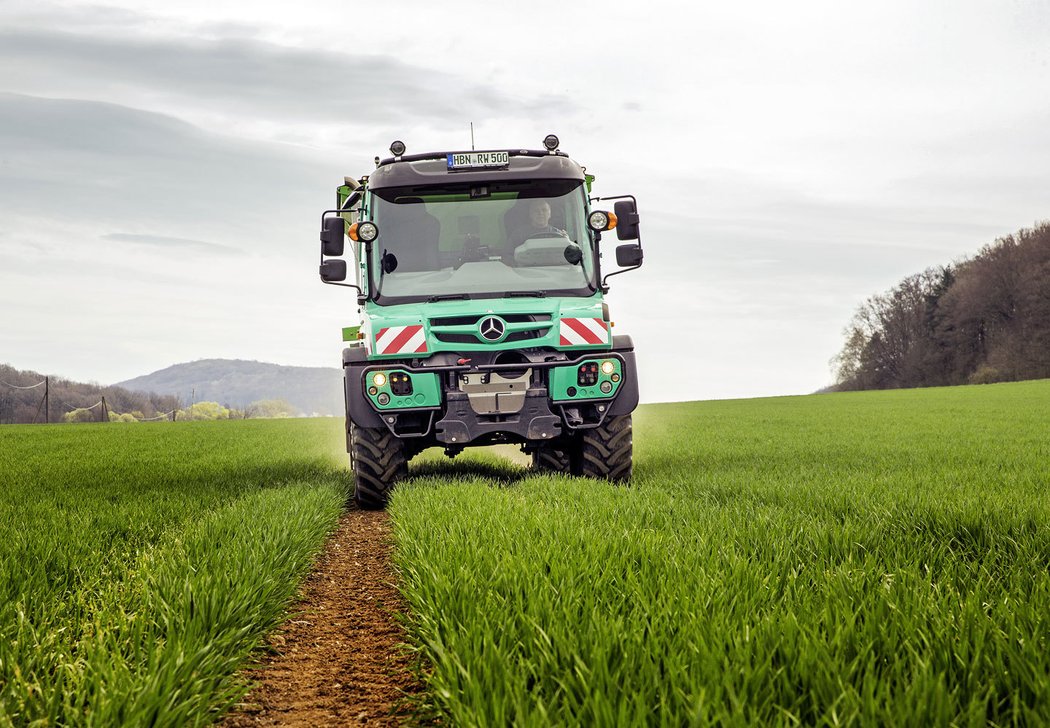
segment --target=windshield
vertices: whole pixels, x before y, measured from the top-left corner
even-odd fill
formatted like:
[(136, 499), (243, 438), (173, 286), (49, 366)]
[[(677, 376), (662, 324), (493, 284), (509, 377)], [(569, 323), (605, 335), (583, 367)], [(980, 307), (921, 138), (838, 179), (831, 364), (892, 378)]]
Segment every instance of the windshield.
[(379, 189), (374, 192), (371, 217), (381, 232), (372, 247), (371, 277), (375, 300), (390, 304), (421, 300), (497, 297), (508, 295), (591, 295), (595, 289), (594, 245), (585, 222), (585, 194), (579, 180), (533, 180), (489, 183)]

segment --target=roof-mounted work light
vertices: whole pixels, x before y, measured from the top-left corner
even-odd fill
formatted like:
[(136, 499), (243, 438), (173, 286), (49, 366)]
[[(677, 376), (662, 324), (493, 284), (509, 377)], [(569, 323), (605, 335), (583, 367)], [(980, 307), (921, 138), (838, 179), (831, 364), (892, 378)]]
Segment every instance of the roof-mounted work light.
[(406, 145), (401, 140), (396, 140), (391, 144), (389, 149), (393, 156), (398, 157), (403, 156), (406, 150)]
[(557, 136), (553, 134), (549, 134), (544, 138), (543, 142), (544, 146), (548, 151), (553, 152), (557, 150), (560, 144), (560, 140)]

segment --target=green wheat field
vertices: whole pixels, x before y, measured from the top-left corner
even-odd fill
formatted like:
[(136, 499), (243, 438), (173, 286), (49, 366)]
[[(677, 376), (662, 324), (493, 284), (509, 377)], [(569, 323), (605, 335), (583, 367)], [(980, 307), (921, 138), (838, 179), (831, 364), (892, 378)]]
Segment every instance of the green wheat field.
[[(635, 414), (635, 479), (630, 487), (538, 474), (491, 453), (420, 457), (390, 503), (397, 578), (410, 610), (403, 620), (428, 689), (418, 706), (418, 717), (448, 725), (1029, 725), (1050, 723), (1050, 381), (983, 386), (645, 406)], [(261, 638), (280, 620), (296, 586), (340, 514), (349, 484), (339, 419), (0, 428), (0, 724), (187, 725), (212, 723), (245, 689), (237, 673)]]

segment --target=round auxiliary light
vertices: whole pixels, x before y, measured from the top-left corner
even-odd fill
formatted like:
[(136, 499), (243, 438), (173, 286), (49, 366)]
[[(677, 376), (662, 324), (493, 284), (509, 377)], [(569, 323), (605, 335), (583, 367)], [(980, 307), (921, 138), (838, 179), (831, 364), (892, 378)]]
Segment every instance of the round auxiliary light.
[(390, 401), (390, 396), (385, 392), (378, 395), (377, 400), (380, 405), (387, 405)]
[(378, 372), (373, 375), (373, 385), (376, 387), (382, 387), (387, 383), (387, 378), (385, 374), (381, 372)]
[(363, 222), (358, 223), (356, 232), (358, 239), (363, 242), (373, 242), (378, 236), (378, 228), (373, 222)]
[(601, 370), (603, 374), (608, 375), (612, 374), (615, 370), (615, 366), (613, 362), (608, 360), (602, 362), (601, 366)]
[(405, 153), (406, 149), (406, 145), (401, 140), (395, 140), (390, 146), (390, 152), (396, 157), (400, 157)]
[(543, 141), (544, 147), (548, 150), (553, 152), (559, 148), (560, 142), (559, 138), (555, 134), (550, 134), (545, 137)]
[(603, 231), (608, 229), (609, 217), (607, 213), (603, 211), (593, 211), (588, 218), (588, 226), (595, 231)]
[(612, 382), (605, 381), (600, 384), (600, 389), (603, 393), (607, 394), (611, 392), (612, 388)]

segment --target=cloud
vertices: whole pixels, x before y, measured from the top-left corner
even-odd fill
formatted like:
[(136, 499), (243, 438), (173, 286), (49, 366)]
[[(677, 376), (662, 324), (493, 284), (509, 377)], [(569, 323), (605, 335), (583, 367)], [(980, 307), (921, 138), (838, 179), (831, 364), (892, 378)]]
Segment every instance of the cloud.
[(225, 245), (203, 241), (183, 238), (144, 234), (110, 233), (100, 236), (105, 240), (136, 243), (152, 246), (156, 246), (172, 250), (185, 249), (218, 252), (233, 253), (239, 252), (235, 248)]
[(160, 227), (179, 232), (170, 237), (191, 240), (222, 240), (279, 241), (313, 226), (313, 210), (331, 197), (334, 184), (332, 165), (306, 150), (233, 138), (204, 131), (177, 119), (112, 104), (87, 101), (47, 99), (0, 93), (0, 211), (6, 215), (72, 221), (81, 230), (93, 224), (97, 233), (151, 234)]
[(567, 95), (551, 94), (521, 100), (490, 86), (454, 74), (408, 64), (391, 55), (355, 55), (324, 49), (291, 48), (260, 40), (241, 38), (215, 40), (172, 37), (145, 39), (120, 33), (84, 35), (47, 30), (22, 28), (0, 31), (0, 84), (7, 89), (74, 98), (139, 99), (134, 105), (156, 103), (158, 99), (179, 99), (236, 117), (255, 115), (291, 121), (401, 125), (406, 114), (424, 114), (437, 122), (461, 122), (466, 111), (478, 118), (537, 113), (553, 106), (563, 110), (574, 107)]

